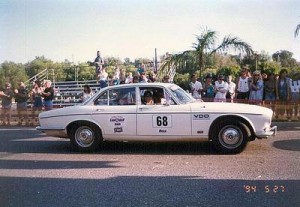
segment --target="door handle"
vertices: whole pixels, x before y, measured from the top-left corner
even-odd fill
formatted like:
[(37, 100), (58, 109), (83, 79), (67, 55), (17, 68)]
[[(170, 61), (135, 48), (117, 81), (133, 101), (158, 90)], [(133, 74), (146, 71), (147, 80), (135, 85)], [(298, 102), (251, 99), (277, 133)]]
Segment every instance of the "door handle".
[(100, 112), (105, 110), (104, 109), (96, 109), (96, 112)]
[(142, 107), (138, 109), (142, 110), (149, 110), (149, 108), (147, 107)]

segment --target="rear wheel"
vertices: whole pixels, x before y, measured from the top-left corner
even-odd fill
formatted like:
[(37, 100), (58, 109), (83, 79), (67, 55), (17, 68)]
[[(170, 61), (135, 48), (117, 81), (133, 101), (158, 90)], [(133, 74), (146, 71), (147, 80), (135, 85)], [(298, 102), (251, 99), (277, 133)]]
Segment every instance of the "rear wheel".
[(70, 137), (71, 145), (73, 150), (83, 152), (92, 152), (96, 150), (99, 146), (101, 141), (102, 141), (101, 137), (101, 133), (100, 129), (96, 126), (92, 124), (86, 123), (82, 123), (84, 124), (78, 124), (73, 126), (71, 130)]
[(248, 138), (247, 134), (246, 125), (245, 125), (239, 121), (231, 120), (225, 120), (216, 124), (212, 139), (214, 148), (218, 151), (222, 153), (229, 154), (233, 154), (242, 152), (245, 148), (248, 142)]

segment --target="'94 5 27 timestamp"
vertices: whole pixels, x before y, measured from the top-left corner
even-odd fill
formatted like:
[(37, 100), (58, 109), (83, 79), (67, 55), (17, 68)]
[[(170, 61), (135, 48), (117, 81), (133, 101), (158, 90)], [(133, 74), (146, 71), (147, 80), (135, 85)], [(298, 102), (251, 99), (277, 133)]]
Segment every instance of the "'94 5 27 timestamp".
[(284, 185), (266, 185), (262, 186), (250, 185), (244, 185), (243, 188), (246, 193), (255, 193), (259, 192), (270, 193), (284, 193), (286, 190)]

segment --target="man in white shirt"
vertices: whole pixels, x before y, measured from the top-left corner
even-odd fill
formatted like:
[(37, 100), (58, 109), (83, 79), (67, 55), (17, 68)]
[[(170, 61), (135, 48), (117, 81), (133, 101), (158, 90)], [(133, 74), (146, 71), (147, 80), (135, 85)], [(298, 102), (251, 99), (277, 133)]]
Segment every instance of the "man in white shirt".
[(215, 83), (215, 97), (214, 102), (226, 102), (226, 95), (228, 90), (228, 86), (227, 82), (224, 81), (224, 76), (219, 74), (217, 82), (216, 80)]
[(196, 74), (193, 74), (191, 77), (191, 81), (189, 85), (190, 87), (190, 92), (191, 92), (193, 97), (196, 99), (201, 99), (201, 93), (203, 89), (201, 82), (197, 81), (197, 77)]

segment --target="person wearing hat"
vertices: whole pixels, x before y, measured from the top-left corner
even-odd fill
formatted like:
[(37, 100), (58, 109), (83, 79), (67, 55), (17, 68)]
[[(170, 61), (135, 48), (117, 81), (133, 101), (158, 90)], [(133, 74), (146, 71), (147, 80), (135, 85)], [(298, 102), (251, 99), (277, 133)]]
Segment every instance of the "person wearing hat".
[(250, 88), (249, 101), (251, 103), (257, 104), (261, 104), (263, 96), (263, 81), (261, 75), (262, 74), (258, 71), (254, 71), (253, 74), (253, 79), (250, 84)]
[(203, 89), (203, 97), (209, 99), (207, 100), (212, 101), (215, 96), (214, 87), (213, 83), (212, 82), (212, 78), (211, 74), (207, 74), (205, 79), (205, 83)]
[[(0, 96), (2, 100), (2, 104), (3, 118), (3, 125), (10, 125), (11, 114), (11, 110), (13, 94), (13, 90), (11, 89), (11, 85), (10, 83), (6, 83), (5, 85), (5, 89), (4, 91), (0, 91)], [(7, 123), (5, 122), (5, 118), (7, 119)]]
[(214, 102), (226, 102), (226, 94), (228, 90), (228, 83), (224, 81), (224, 77), (223, 75), (219, 75), (217, 81), (215, 81), (215, 95)]
[(154, 105), (154, 102), (152, 92), (148, 91), (145, 91), (144, 94), (144, 104), (147, 105)]

